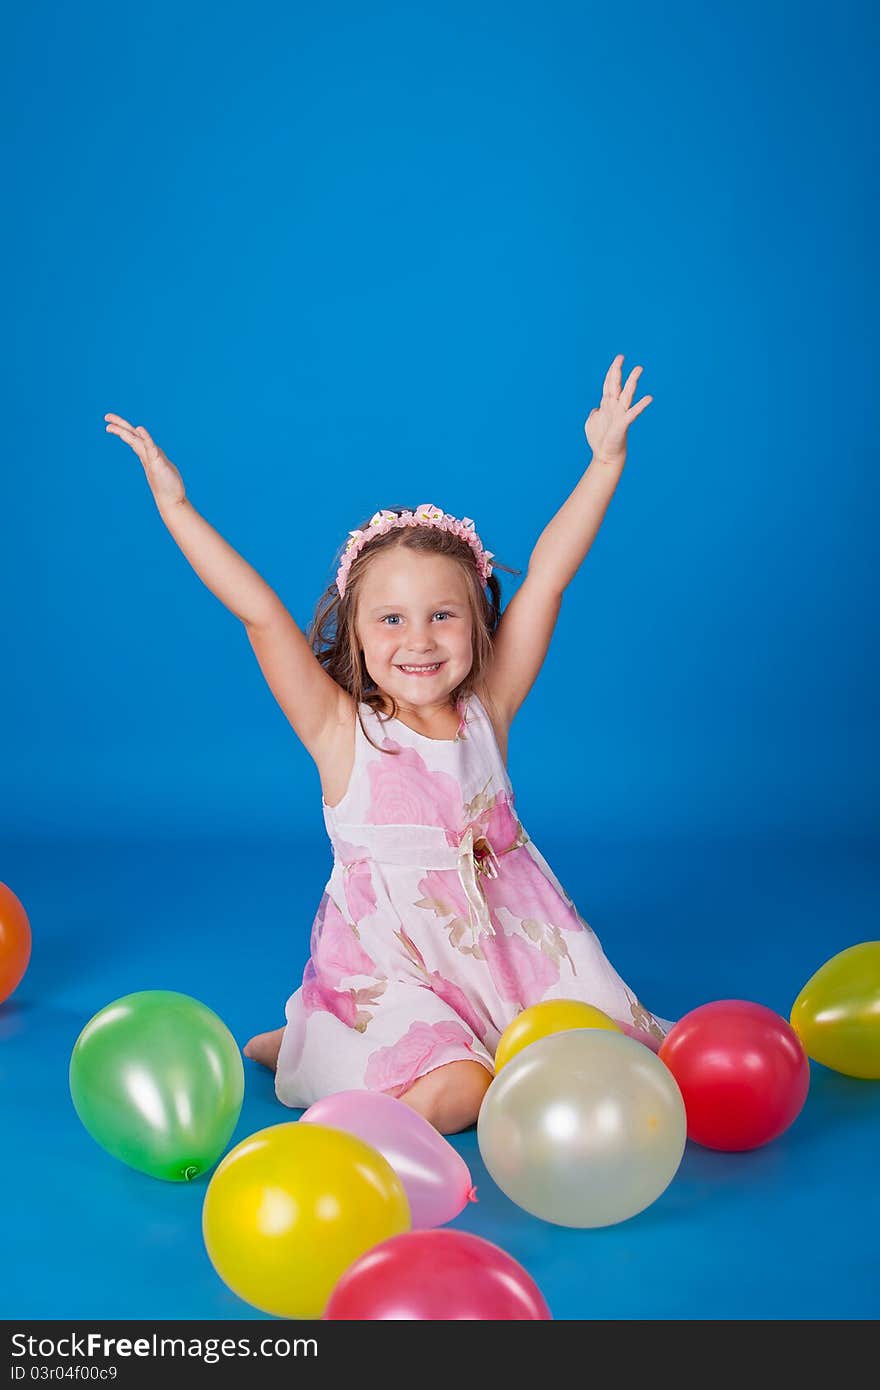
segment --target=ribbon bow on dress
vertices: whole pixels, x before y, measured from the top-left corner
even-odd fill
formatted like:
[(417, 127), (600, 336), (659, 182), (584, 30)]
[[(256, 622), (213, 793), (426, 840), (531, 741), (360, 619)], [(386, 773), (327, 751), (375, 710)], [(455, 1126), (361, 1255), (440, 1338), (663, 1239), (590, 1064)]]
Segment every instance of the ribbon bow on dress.
[(459, 844), (458, 874), (468, 900), (470, 923), (476, 945), (480, 932), (495, 935), (483, 889), (479, 877), (498, 878), (499, 857), (484, 834), (474, 837), (473, 825), (468, 827)]

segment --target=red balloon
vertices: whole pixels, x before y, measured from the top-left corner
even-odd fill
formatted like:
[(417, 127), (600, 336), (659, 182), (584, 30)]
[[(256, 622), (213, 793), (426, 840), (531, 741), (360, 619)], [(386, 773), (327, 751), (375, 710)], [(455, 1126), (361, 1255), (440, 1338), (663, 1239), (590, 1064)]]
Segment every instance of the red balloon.
[(23, 905), (13, 891), (0, 881), (0, 1001), (5, 1000), (16, 988), (25, 974), (31, 956), (31, 931), (29, 921)]
[(337, 1283), (324, 1312), (324, 1320), (552, 1320), (552, 1315), (536, 1283), (520, 1264), (499, 1247), (470, 1233), (435, 1228), (401, 1233), (374, 1246), (349, 1267)]
[(677, 1081), (685, 1103), (688, 1137), (703, 1146), (724, 1151), (741, 1151), (755, 1148), (774, 1140), (790, 1126), (803, 1108), (810, 1085), (810, 1064), (799, 1037), (785, 1019), (766, 1006), (743, 1000), (722, 1000), (702, 1005), (681, 1018), (665, 1037), (658, 1054)]

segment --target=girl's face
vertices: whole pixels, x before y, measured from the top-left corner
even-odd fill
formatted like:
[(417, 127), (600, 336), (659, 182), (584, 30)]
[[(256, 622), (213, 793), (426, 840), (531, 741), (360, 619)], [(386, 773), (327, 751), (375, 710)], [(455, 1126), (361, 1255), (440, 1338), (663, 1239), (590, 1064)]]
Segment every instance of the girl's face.
[[(377, 555), (368, 567), (360, 587), (355, 627), (370, 677), (381, 691), (393, 696), (402, 707), (422, 712), (448, 704), (448, 698), (472, 667), (472, 617), (467, 595), (467, 582), (458, 564), (446, 555), (420, 553), (398, 546)], [(422, 673), (407, 668), (428, 666), (436, 668)]]

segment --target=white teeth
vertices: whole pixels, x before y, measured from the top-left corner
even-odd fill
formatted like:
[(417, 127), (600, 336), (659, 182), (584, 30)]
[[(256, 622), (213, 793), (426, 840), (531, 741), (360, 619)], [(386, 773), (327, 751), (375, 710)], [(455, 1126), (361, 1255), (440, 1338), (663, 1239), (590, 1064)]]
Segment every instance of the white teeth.
[(415, 671), (423, 671), (439, 669), (440, 663), (434, 663), (428, 666), (401, 666), (400, 669), (408, 672)]

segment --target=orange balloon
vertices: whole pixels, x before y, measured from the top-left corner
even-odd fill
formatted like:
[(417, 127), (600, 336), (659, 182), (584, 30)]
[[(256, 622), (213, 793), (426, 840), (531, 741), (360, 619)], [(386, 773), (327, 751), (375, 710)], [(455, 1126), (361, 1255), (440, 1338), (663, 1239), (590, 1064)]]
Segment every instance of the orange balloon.
[(4, 883), (0, 882), (0, 1002), (9, 997), (23, 978), (29, 962), (31, 951), (31, 932), (28, 917), (20, 900)]

